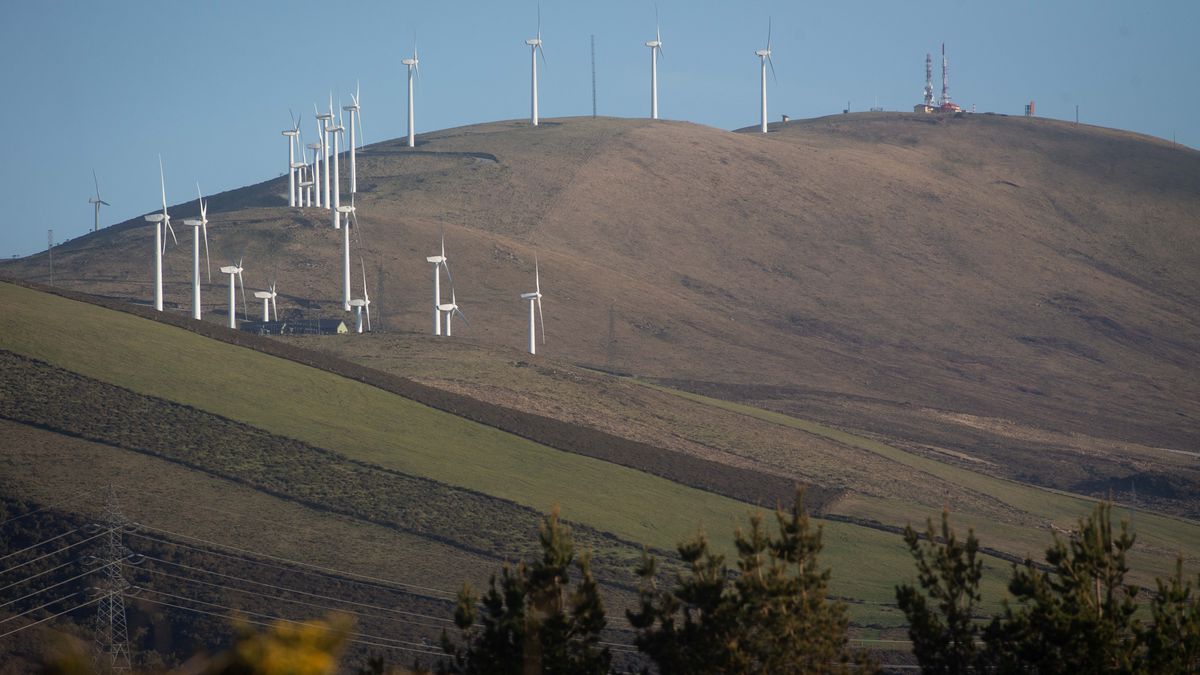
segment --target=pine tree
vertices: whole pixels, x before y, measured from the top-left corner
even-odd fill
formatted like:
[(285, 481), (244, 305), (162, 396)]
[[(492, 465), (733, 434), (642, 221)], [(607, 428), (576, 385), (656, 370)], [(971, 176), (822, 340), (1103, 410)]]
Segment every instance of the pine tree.
[[(451, 658), (441, 666), (440, 672), (479, 675), (516, 675), (526, 673), (573, 675), (600, 675), (608, 672), (611, 656), (609, 650), (599, 644), (600, 633), (606, 625), (604, 610), (587, 554), (576, 559), (570, 529), (561, 523), (556, 508), (539, 526), (541, 558), (528, 564), (522, 562), (513, 567), (505, 566), (498, 577), (493, 574), (488, 589), (480, 601), (466, 584), (460, 592), (454, 620), (461, 632), (461, 648), (443, 633), (443, 649)], [(571, 563), (578, 569), (579, 582), (571, 589)], [(482, 603), (482, 613), (476, 610), (477, 603)], [(480, 626), (475, 627), (477, 614)]]
[(848, 620), (844, 603), (828, 601), (829, 570), (821, 570), (817, 556), (822, 548), (820, 527), (813, 531), (802, 503), (802, 494), (798, 494), (790, 511), (776, 510), (778, 533), (775, 537), (764, 529), (761, 513), (751, 517), (749, 531), (737, 531), (738, 572), (728, 569), (722, 556), (712, 553), (703, 534), (678, 549), (688, 572), (678, 575), (672, 590), (657, 590), (654, 558), (646, 556), (639, 572), (642, 578), (638, 610), (627, 612), (632, 625), (639, 630), (636, 642), (664, 675), (680, 673), (776, 673), (781, 674), (873, 672), (875, 667), (864, 656), (850, 651), (847, 638)]
[(1124, 583), (1128, 570), (1126, 555), (1134, 543), (1127, 521), (1121, 523), (1119, 535), (1113, 532), (1110, 503), (1099, 503), (1091, 516), (1079, 522), (1079, 531), (1066, 543), (1056, 536), (1045, 557), (1050, 571), (1044, 571), (1029, 560), (1015, 567), (1009, 589), (1017, 604), (1006, 603), (1003, 615), (994, 619), (985, 634), (989, 653), (996, 659), (1001, 672), (1036, 672), (1045, 675), (1078, 675), (1082, 673), (1133, 673), (1139, 647), (1137, 636), (1139, 627), (1133, 616), (1137, 608), (1136, 596), (1138, 588)]
[[(1173, 674), (1195, 673), (1200, 672), (1200, 595), (1190, 580), (1185, 580), (1183, 573), (1183, 555), (1176, 560), (1176, 571), (1168, 580), (1156, 579), (1158, 591), (1150, 606), (1152, 624), (1139, 631), (1139, 639), (1145, 649), (1139, 660), (1139, 669), (1150, 673)], [(1200, 575), (1196, 579), (1200, 587)]]
[(932, 520), (928, 520), (924, 542), (911, 526), (905, 527), (904, 538), (917, 564), (919, 589), (907, 583), (896, 588), (897, 603), (907, 618), (914, 653), (924, 674), (946, 675), (987, 671), (987, 666), (978, 647), (982, 627), (974, 619), (982, 599), (980, 588), (983, 564), (978, 556), (979, 544), (973, 530), (969, 530), (965, 542), (960, 541), (950, 525), (949, 512), (943, 510), (940, 537), (935, 530)]

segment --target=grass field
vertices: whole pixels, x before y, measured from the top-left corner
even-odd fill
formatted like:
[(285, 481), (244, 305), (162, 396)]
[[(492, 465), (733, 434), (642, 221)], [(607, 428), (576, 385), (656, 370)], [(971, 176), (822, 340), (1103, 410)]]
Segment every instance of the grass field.
[[(205, 339), (183, 330), (7, 284), (0, 284), (0, 298), (8, 310), (0, 318), (0, 347), (145, 394), (191, 406), (364, 461), (506, 499), (543, 511), (558, 503), (567, 518), (633, 541), (669, 550), (702, 527), (720, 549), (729, 550), (731, 531), (753, 509), (748, 505), (608, 463), (568, 454), (441, 413), (394, 395), (308, 367)], [(834, 592), (869, 604), (854, 607), (858, 622), (895, 624), (899, 616), (879, 603), (891, 602), (893, 584), (907, 575), (911, 565), (897, 535), (842, 523), (824, 522), (830, 545), (825, 559), (835, 570)]]

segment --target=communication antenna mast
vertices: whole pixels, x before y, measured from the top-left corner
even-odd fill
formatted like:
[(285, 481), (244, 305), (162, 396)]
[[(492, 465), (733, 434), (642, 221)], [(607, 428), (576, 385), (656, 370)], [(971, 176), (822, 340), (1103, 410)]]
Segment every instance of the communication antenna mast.
[(49, 280), (50, 285), (54, 285), (53, 272), (53, 229), (48, 229), (48, 248), (47, 246), (49, 269)]
[(101, 597), (97, 606), (96, 627), (96, 637), (98, 664), (101, 670), (107, 672), (132, 672), (130, 645), (128, 637), (124, 598), (132, 586), (122, 577), (121, 566), (132, 558), (132, 553), (123, 545), (123, 534), (131, 530), (131, 526), (120, 511), (115, 488), (110, 484), (101, 522), (93, 526), (103, 533), (101, 554), (89, 561), (102, 566), (103, 577), (93, 590)]
[(951, 100), (948, 91), (948, 63), (945, 51), (945, 44), (942, 42), (942, 82), (941, 105), (945, 106), (950, 104)]
[(924, 92), (924, 105), (930, 107), (934, 107), (934, 97), (932, 81), (932, 59), (931, 54), (927, 53), (926, 57), (925, 68), (926, 82)]
[(596, 66), (595, 43), (594, 33), (591, 36), (591, 65), (592, 87), (592, 116), (594, 119), (597, 115), (596, 75)]

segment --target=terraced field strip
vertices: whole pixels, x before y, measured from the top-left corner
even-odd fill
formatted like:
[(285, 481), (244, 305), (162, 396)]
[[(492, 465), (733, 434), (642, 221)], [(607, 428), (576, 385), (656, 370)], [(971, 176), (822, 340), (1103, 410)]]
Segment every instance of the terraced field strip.
[[(1073, 528), (1079, 518), (1088, 514), (1095, 504), (1091, 499), (978, 473), (916, 455), (875, 440), (781, 413), (665, 387), (649, 382), (634, 380), (646, 386), (684, 398), (823, 437), (847, 445), (866, 450), (985, 495), (1064, 529)], [(1150, 550), (1135, 550), (1131, 557), (1134, 569), (1145, 574), (1164, 576), (1172, 572), (1175, 553), (1181, 553), (1193, 563), (1200, 559), (1200, 524), (1180, 518), (1147, 512), (1138, 512), (1135, 517), (1138, 542)], [(986, 539), (989, 529), (994, 530), (1001, 542), (1013, 546), (1024, 540), (1027, 544), (1024, 550), (1014, 547), (1012, 552), (1037, 558), (1051, 541), (1044, 529), (1029, 531), (1022, 537), (1022, 529), (981, 521), (973, 523), (985, 545), (994, 544)], [(851, 514), (872, 517), (884, 523), (904, 525), (905, 519), (896, 519), (906, 511), (885, 500), (858, 499), (851, 497), (849, 503), (857, 505), (858, 512)]]
[[(558, 503), (567, 518), (633, 541), (668, 550), (703, 527), (720, 550), (732, 551), (731, 532), (752, 509), (749, 505), (605, 462), (563, 452), (447, 414), (375, 388), (296, 363), (203, 338), (188, 331), (9, 284), (0, 284), (0, 347), (140, 393), (191, 406), (376, 465), (478, 491), (543, 511)], [(834, 589), (838, 594), (874, 603), (891, 602), (893, 585), (911, 565), (899, 537), (850, 524), (825, 522), (830, 544), (826, 561), (838, 571)]]

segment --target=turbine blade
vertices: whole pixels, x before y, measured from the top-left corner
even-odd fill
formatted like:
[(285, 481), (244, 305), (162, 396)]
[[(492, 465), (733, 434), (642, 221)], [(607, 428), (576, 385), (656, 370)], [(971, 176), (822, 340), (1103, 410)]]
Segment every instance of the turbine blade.
[[(171, 226), (169, 217), (164, 220), (166, 226), (170, 232), (175, 245), (178, 245), (178, 241), (175, 233), (172, 226)], [(164, 251), (165, 249), (165, 241), (164, 243)]]
[(446, 272), (448, 282), (453, 286), (453, 282), (449, 267), (448, 266), (448, 261), (443, 260), (441, 264)]
[(165, 178), (163, 168), (163, 164), (161, 159), (161, 155), (159, 155), (160, 171), (160, 183), (164, 216), (166, 213), (167, 207), (165, 193)]
[(289, 115), (292, 122), (292, 126), (293, 130), (296, 127), (297, 123), (295, 116), (292, 110), (292, 109), (289, 108)]
[(243, 303), (243, 312), (244, 316), (249, 316), (245, 293), (242, 273), (240, 269), (241, 263), (239, 260), (239, 270), (237, 273), (238, 278), (239, 286), (241, 290)]
[(544, 316), (542, 310), (542, 303), (540, 294), (536, 299), (538, 311), (539, 323), (541, 328), (542, 342), (544, 345), (545, 343)]
[(360, 255), (360, 264), (362, 272), (363, 286), (364, 300), (368, 300), (369, 296), (367, 290), (367, 285), (365, 269), (365, 262)]
[(462, 310), (456, 307), (454, 312), (458, 314), (463, 321), (470, 327), (469, 321), (465, 315)]
[(540, 271), (536, 254), (535, 255), (535, 278), (536, 290), (540, 295)]
[(100, 195), (98, 185), (98, 178), (94, 169), (93, 168), (94, 184), (95, 182), (97, 200), (100, 201)]
[(209, 253), (209, 248), (206, 223), (202, 221), (202, 229), (204, 238), (206, 263), (208, 281), (211, 285), (211, 263)]
[(542, 59), (544, 69), (549, 68), (546, 61), (546, 57), (544, 55), (544, 50), (540, 41), (537, 46), (538, 52)]
[(777, 79), (775, 71), (773, 64), (773, 61), (770, 54), (768, 52), (767, 59), (768, 65), (770, 66), (772, 77), (773, 82), (777, 83)]
[(659, 11), (657, 3), (655, 5), (656, 27), (656, 41), (661, 42), (661, 36), (659, 16)]
[(772, 20), (769, 16), (768, 27), (768, 31), (767, 50), (770, 51), (771, 47), (772, 25)]
[(274, 321), (278, 322), (278, 318), (277, 309), (276, 299), (273, 291), (271, 299), (271, 304)]
[(367, 330), (371, 332), (370, 304), (365, 304), (366, 314), (366, 318)]
[(537, 6), (537, 38), (540, 42), (541, 37), (541, 33), (540, 26), (541, 22), (540, 15), (540, 1)]

